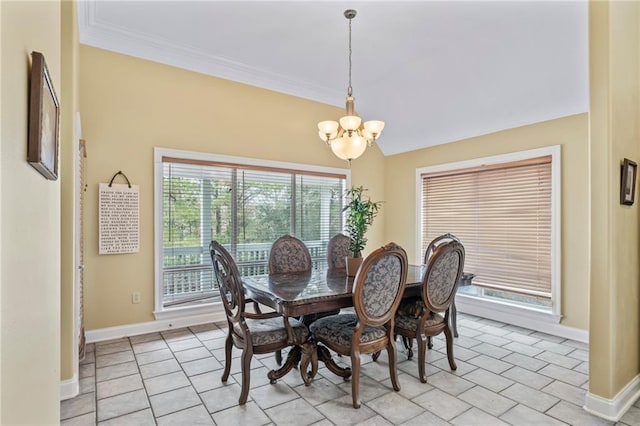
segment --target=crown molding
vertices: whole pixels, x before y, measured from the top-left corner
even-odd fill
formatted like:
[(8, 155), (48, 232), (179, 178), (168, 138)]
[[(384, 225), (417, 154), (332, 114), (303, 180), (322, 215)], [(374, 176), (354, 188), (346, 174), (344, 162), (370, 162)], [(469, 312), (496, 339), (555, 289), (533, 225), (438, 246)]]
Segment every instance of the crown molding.
[(335, 106), (342, 106), (344, 94), (334, 89), (319, 86), (307, 81), (296, 80), (270, 71), (249, 66), (223, 57), (215, 56), (194, 48), (114, 26), (97, 20), (95, 10), (95, 1), (78, 1), (79, 43), (179, 68), (270, 90)]

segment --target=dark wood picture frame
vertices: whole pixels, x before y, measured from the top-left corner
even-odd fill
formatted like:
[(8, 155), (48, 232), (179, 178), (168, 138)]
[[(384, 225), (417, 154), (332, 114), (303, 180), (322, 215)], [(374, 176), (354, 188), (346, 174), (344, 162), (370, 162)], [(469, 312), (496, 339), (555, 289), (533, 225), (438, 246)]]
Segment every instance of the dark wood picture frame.
[(620, 203), (624, 205), (633, 205), (635, 198), (636, 181), (637, 171), (637, 163), (626, 158), (623, 161), (621, 173), (621, 180)]
[(41, 53), (33, 51), (31, 72), (30, 89), (29, 122), (27, 161), (46, 178), (50, 180), (58, 180), (59, 133), (60, 111), (59, 104), (44, 57)]

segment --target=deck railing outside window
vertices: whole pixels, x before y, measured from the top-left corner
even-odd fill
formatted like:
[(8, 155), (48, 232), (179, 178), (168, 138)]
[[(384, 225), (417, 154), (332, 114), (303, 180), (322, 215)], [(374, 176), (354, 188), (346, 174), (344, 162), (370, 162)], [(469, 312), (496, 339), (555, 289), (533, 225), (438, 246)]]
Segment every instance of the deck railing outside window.
[[(218, 289), (212, 271), (208, 248), (199, 246), (165, 248), (163, 256), (163, 303), (165, 307), (176, 306), (184, 306), (191, 303), (211, 303), (219, 301)], [(268, 262), (271, 243), (255, 243), (253, 244), (238, 244), (236, 259), (241, 276), (247, 276), (259, 275), (268, 273)], [(305, 243), (310, 251), (314, 268), (322, 267), (326, 262), (326, 251), (327, 241), (306, 241)]]

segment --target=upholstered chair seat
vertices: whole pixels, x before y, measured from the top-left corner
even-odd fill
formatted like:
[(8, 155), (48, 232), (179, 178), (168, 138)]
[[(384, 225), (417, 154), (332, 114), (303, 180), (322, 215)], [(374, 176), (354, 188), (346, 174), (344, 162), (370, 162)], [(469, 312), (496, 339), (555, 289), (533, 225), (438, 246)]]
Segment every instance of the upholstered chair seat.
[[(357, 315), (349, 313), (336, 315), (321, 318), (312, 323), (309, 327), (314, 336), (318, 339), (323, 340), (329, 340), (339, 345), (347, 346), (351, 344), (351, 340), (354, 334), (358, 320)], [(365, 326), (359, 340), (360, 343), (367, 343), (384, 337), (386, 333), (385, 326)]]
[[(247, 319), (245, 321), (251, 335), (253, 345), (267, 345), (277, 343), (282, 343), (286, 344), (288, 337), (287, 331), (283, 326), (283, 320), (279, 316), (274, 318), (252, 319)], [(288, 318), (294, 335), (295, 341), (300, 342), (305, 342), (309, 335), (309, 330), (300, 320), (293, 318)]]
[[(408, 330), (417, 330), (418, 324), (415, 317), (406, 315), (396, 315), (396, 328), (402, 328)], [(425, 327), (441, 327), (445, 317), (439, 314), (430, 313), (425, 322)]]

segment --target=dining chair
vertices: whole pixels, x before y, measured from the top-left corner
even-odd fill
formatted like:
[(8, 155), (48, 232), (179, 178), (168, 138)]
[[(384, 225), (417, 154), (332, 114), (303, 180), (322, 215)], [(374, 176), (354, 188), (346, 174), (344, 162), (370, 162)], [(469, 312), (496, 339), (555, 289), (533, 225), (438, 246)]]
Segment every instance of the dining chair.
[[(341, 271), (346, 271), (346, 258), (349, 254), (349, 244), (350, 240), (348, 236), (338, 233), (330, 239), (327, 245), (327, 265), (328, 273), (330, 274)], [(309, 315), (305, 315), (304, 320), (305, 324), (309, 325), (314, 321), (323, 317), (338, 314), (341, 310), (337, 310), (313, 314)]]
[[(425, 251), (424, 259), (423, 264), (427, 264), (429, 259), (437, 247), (445, 243), (452, 241), (461, 242), (459, 238), (454, 235), (450, 233), (446, 233), (435, 238), (430, 242)], [(451, 308), (451, 313), (450, 318), (454, 337), (458, 337), (457, 324), (457, 310), (454, 297)], [(432, 348), (431, 339), (428, 340), (429, 348)]]
[(274, 312), (264, 313), (254, 313), (245, 311), (246, 302), (243, 288), (238, 269), (234, 260), (224, 247), (216, 241), (212, 241), (209, 246), (214, 272), (228, 323), (228, 332), (225, 344), (225, 365), (222, 377), (222, 382), (227, 382), (230, 372), (233, 346), (241, 350), (241, 392), (239, 400), (240, 405), (246, 404), (250, 386), (250, 374), (251, 360), (254, 354), (272, 353), (293, 345), (300, 344), (306, 341), (309, 335), (308, 328), (300, 321), (294, 318), (288, 318)]
[(309, 250), (302, 240), (290, 235), (284, 235), (276, 240), (271, 247), (268, 264), (270, 274), (278, 273), (301, 272), (310, 271), (312, 268), (312, 262)]
[[(430, 258), (437, 247), (445, 243), (452, 241), (461, 242), (454, 234), (446, 233), (435, 238), (430, 242), (425, 250), (423, 264), (427, 265)], [(399, 309), (402, 311), (411, 311), (416, 306), (416, 302), (420, 301), (420, 297), (404, 299), (400, 305)], [(457, 326), (457, 311), (454, 298), (451, 307), (450, 321), (451, 321), (454, 337), (458, 337)], [(413, 339), (402, 335), (401, 340), (406, 351), (412, 356)], [(433, 346), (432, 341), (432, 336), (427, 336), (427, 346), (430, 350)], [(375, 362), (380, 354), (375, 354), (373, 358)]]
[(345, 258), (349, 255), (349, 246), (350, 240), (348, 236), (338, 233), (329, 240), (327, 247), (327, 257), (328, 269), (331, 270), (346, 269), (346, 262)]
[[(312, 262), (309, 250), (303, 241), (291, 235), (285, 235), (280, 237), (272, 244), (269, 255), (268, 265), (270, 274), (302, 272), (309, 272), (312, 268)], [(282, 355), (281, 351), (277, 351), (275, 355), (276, 361), (278, 365), (282, 365)]]
[(374, 353), (386, 348), (389, 360), (389, 374), (394, 391), (400, 391), (397, 372), (396, 349), (394, 335), (394, 315), (404, 291), (407, 273), (407, 258), (405, 250), (395, 243), (389, 243), (373, 252), (364, 260), (355, 277), (352, 290), (352, 294), (355, 313), (343, 313), (318, 319), (309, 326), (315, 344), (321, 344), (341, 355), (350, 356), (352, 375), (352, 399), (354, 408), (360, 408), (359, 390), (360, 368), (360, 353)]
[[(450, 312), (464, 264), (465, 253), (463, 245), (456, 241), (451, 241), (437, 247), (429, 258), (423, 281), (421, 298), (417, 300), (403, 300), (396, 313), (395, 320), (395, 333), (403, 338), (416, 339), (418, 343), (418, 368), (420, 381), (426, 384), (426, 376), (425, 371), (427, 338), (444, 332), (446, 339), (447, 356), (451, 370), (457, 370), (453, 353), (453, 334), (449, 319)], [(414, 354), (409, 346), (407, 356), (410, 360)]]

